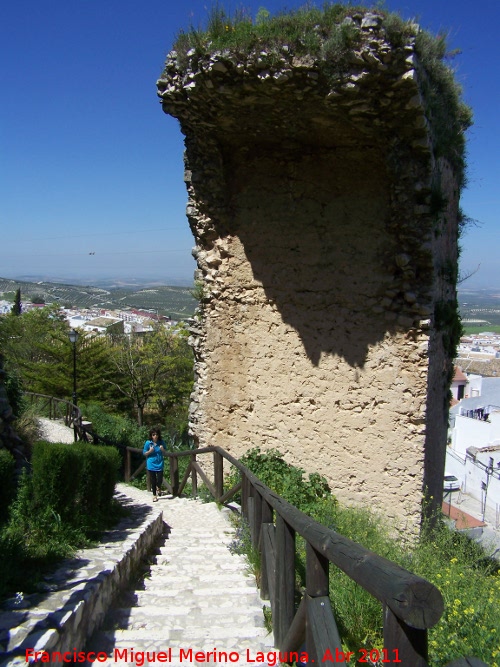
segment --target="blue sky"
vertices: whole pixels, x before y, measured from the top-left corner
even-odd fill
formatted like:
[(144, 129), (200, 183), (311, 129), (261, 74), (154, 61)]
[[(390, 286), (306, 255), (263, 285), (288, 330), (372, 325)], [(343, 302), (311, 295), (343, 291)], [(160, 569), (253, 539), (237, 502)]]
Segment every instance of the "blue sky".
[[(210, 3), (202, 0), (37, 0), (5, 0), (0, 10), (0, 50), (3, 65), (0, 77), (0, 277), (34, 276), (57, 279), (83, 278), (91, 283), (100, 278), (148, 277), (169, 284), (191, 284), (195, 265), (190, 252), (194, 242), (185, 217), (186, 194), (183, 179), (183, 139), (176, 121), (163, 113), (157, 100), (155, 83), (177, 31), (204, 22)], [(498, 128), (500, 66), (497, 51), (497, 29), (500, 22), (500, 1), (442, 0), (387, 0), (384, 6), (418, 22), (433, 33), (449, 31), (449, 49), (460, 48), (462, 52), (453, 63), (464, 89), (464, 98), (474, 111), (475, 123), (468, 135), (469, 184), (461, 199), (465, 214), (480, 221), (480, 225), (470, 229), (463, 239), (462, 272), (480, 269), (463, 287), (500, 287), (499, 167), (500, 135)], [(223, 4), (230, 9), (243, 6), (255, 14), (261, 5), (272, 12), (303, 5), (300, 1), (255, 0), (239, 3), (232, 1)]]

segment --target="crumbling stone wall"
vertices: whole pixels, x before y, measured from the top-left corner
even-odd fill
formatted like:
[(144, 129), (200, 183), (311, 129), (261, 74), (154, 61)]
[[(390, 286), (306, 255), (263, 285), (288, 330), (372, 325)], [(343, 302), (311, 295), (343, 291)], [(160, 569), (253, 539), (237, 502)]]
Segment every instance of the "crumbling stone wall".
[[(286, 46), (276, 55), (257, 50), (246, 55), (223, 52), (201, 55), (193, 49), (183, 56), (172, 51), (158, 85), (164, 111), (178, 118), (185, 136), (188, 201), (187, 216), (196, 241), (195, 254), (203, 287), (201, 307), (191, 330), (196, 359), (196, 384), (191, 412), (191, 428), (200, 446), (219, 445), (238, 457), (251, 447), (278, 448), (290, 462), (325, 475), (339, 499), (376, 508), (413, 532), (418, 529), (424, 487), (439, 507), (444, 463), (450, 347), (444, 332), (454, 312), (454, 280), (445, 269), (456, 266), (458, 182), (446, 159), (435, 157), (432, 133), (421, 92), (422, 71), (411, 38), (397, 48), (388, 43), (377, 14), (357, 14), (353, 19), (362, 33), (363, 43), (351, 54), (349, 71), (332, 84), (316, 58), (294, 56)], [(438, 323), (434, 315), (437, 303), (444, 315)]]

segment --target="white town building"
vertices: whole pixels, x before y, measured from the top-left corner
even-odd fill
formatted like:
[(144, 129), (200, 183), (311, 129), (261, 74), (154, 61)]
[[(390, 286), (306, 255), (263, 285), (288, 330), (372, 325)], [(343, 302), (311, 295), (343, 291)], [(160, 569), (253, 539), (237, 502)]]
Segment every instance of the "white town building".
[(500, 378), (482, 377), (480, 384), (475, 377), (470, 386), (474, 386), (474, 391), (480, 391), (480, 395), (474, 395), (459, 402), (450, 409), (450, 420), (449, 441), (446, 456), (446, 475), (454, 475), (458, 479), (461, 490), (481, 502), (482, 507), (488, 506), (495, 510), (500, 521)]

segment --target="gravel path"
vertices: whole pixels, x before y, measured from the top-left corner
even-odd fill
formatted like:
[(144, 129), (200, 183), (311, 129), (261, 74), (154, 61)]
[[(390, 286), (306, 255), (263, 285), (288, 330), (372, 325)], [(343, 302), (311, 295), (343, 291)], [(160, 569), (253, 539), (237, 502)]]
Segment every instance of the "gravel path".
[(50, 442), (66, 443), (70, 444), (74, 442), (74, 432), (72, 428), (65, 426), (63, 422), (44, 418), (39, 418), (39, 427), (40, 431), (39, 433), (40, 439)]

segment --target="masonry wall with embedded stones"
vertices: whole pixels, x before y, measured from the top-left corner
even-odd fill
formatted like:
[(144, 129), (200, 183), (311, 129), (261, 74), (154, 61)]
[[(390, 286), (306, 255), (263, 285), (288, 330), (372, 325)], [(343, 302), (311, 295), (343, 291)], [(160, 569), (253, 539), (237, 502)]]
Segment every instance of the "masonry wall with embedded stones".
[[(350, 56), (350, 69), (333, 84), (313, 57), (295, 57), (285, 45), (279, 52), (258, 51), (237, 56), (224, 51), (201, 56), (192, 49), (181, 66), (179, 53), (171, 52), (158, 87), (164, 111), (179, 119), (185, 138), (185, 177), (188, 193), (187, 217), (196, 240), (197, 276), (204, 288), (201, 306), (192, 326), (196, 381), (191, 410), (191, 429), (199, 445), (219, 445), (238, 457), (251, 447), (278, 448), (290, 462), (326, 476), (334, 493), (343, 501), (373, 507), (412, 531), (418, 530), (423, 490), (427, 487), (437, 506), (441, 497), (446, 435), (447, 376), (451, 359), (435, 316), (436, 307), (452, 308), (456, 292), (445, 268), (456, 264), (458, 187), (449, 164), (433, 157), (432, 132), (425, 114), (420, 85), (422, 75), (411, 38), (400, 48), (391, 47), (380, 30), (381, 18), (373, 13), (355, 17), (364, 41)], [(447, 203), (437, 214), (433, 207), (433, 193), (439, 190)]]

